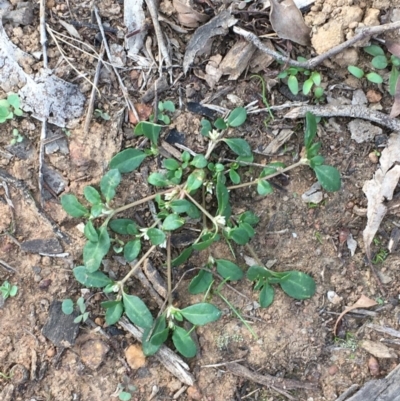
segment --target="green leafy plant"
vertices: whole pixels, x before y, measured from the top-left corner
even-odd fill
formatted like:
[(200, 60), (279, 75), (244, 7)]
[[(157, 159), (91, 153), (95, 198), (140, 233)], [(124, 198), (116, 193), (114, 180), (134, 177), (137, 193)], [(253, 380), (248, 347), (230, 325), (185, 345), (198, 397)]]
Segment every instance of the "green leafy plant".
[[(300, 86), (298, 77), (301, 75), (305, 76), (300, 80), (303, 82), (302, 87), (302, 91), (303, 95), (309, 95), (313, 88), (314, 94), (315, 99), (321, 99), (324, 93), (324, 89), (320, 86), (322, 78), (320, 73), (315, 71), (311, 71), (304, 68), (298, 67), (289, 67), (278, 74), (278, 78), (283, 80), (287, 83), (288, 87), (292, 94), (297, 95), (300, 90)], [(298, 57), (298, 61), (308, 61), (302, 57)]]
[[(90, 313), (86, 311), (86, 306), (85, 301), (83, 297), (79, 297), (76, 303), (76, 305), (80, 313), (74, 320), (74, 324), (75, 323), (85, 322), (88, 318)], [(74, 305), (72, 300), (70, 299), (65, 299), (62, 303), (62, 312), (68, 315), (72, 314), (74, 310)]]
[(105, 112), (100, 109), (95, 109), (94, 112), (94, 117), (96, 118), (100, 118), (106, 121), (110, 120), (110, 115), (106, 112)]
[(13, 136), (12, 140), (10, 142), (11, 145), (16, 145), (14, 144), (19, 143), (23, 141), (24, 137), (19, 133), (18, 129), (13, 128), (12, 135)]
[(131, 384), (130, 380), (128, 376), (124, 376), (123, 379), (123, 383), (118, 384), (117, 390), (116, 391), (115, 396), (118, 395), (118, 399), (121, 401), (127, 401), (131, 400), (133, 393), (137, 391), (137, 387), (135, 385)]
[[(164, 113), (168, 112), (172, 112), (171, 113), (175, 112), (175, 106), (173, 102), (171, 101), (159, 101), (158, 106), (157, 120), (162, 122), (167, 125), (169, 125), (171, 121), (169, 116)], [(154, 115), (151, 115), (149, 120), (151, 121), (149, 122), (155, 122), (154, 119)]]
[(4, 300), (10, 297), (15, 297), (18, 291), (18, 286), (10, 284), (8, 281), (5, 281), (0, 287), (0, 291)]
[[(274, 191), (269, 179), (298, 166), (310, 166), (324, 189), (334, 192), (340, 188), (340, 174), (334, 167), (324, 165), (324, 158), (318, 154), (322, 144), (313, 142), (317, 131), (317, 124), (314, 116), (307, 113), (303, 156), (299, 162), (287, 167), (281, 162), (271, 163), (260, 169), (255, 180), (243, 182), (240, 172), (250, 164), (252, 169), (253, 155), (249, 143), (241, 138), (228, 137), (227, 132), (242, 125), (247, 120), (247, 110), (239, 106), (224, 118), (220, 118), (213, 122), (201, 120), (201, 132), (208, 144), (205, 153), (192, 155), (185, 150), (179, 157), (162, 159), (162, 168), (151, 173), (148, 177), (148, 182), (157, 192), (128, 204), (117, 205), (114, 199), (124, 174), (130, 173), (138, 169), (144, 160), (158, 154), (158, 141), (162, 126), (149, 122), (142, 121), (135, 128), (135, 134), (149, 138), (151, 146), (150, 150), (126, 149), (114, 156), (109, 163), (109, 169), (101, 179), (98, 189), (92, 186), (84, 187), (85, 204), (80, 202), (74, 194), (66, 194), (61, 197), (61, 205), (70, 216), (85, 219), (84, 234), (87, 240), (83, 250), (83, 265), (73, 268), (73, 274), (77, 281), (87, 287), (101, 288), (109, 300), (102, 302), (107, 325), (114, 325), (124, 313), (130, 321), (144, 330), (142, 341), (145, 355), (153, 355), (170, 336), (177, 350), (187, 358), (196, 354), (196, 346), (190, 335), (191, 330), (217, 320), (221, 315), (219, 309), (209, 302), (213, 296), (219, 297), (247, 327), (251, 328), (222, 292), (227, 282), (240, 280), (246, 276), (244, 270), (234, 262), (226, 259), (213, 259), (211, 246), (218, 240), (225, 240), (234, 254), (233, 244), (249, 246), (249, 242), (254, 236), (258, 217), (250, 211), (234, 215), (230, 202), (230, 192), (238, 188), (254, 186), (262, 197)], [(160, 310), (156, 319), (142, 299), (129, 290), (128, 281), (145, 260), (159, 247), (166, 247), (165, 267), (167, 276), (168, 297), (165, 309)], [(315, 292), (315, 283), (311, 276), (297, 271), (274, 272), (263, 267), (258, 261), (259, 275), (248, 275), (255, 283), (256, 289), (262, 291), (262, 306), (271, 304), (271, 287), (276, 284), (287, 294), (297, 299), (310, 298)], [(202, 251), (207, 249), (210, 253), (207, 265), (203, 267), (189, 285), (189, 291), (193, 294), (205, 293), (204, 301), (180, 308), (173, 306), (171, 268), (185, 263), (194, 251)], [(130, 270), (116, 281), (100, 270), (103, 260), (111, 249), (122, 254), (130, 266)], [(198, 237), (179, 254), (172, 256), (171, 234), (188, 224), (196, 224), (199, 229)], [(154, 222), (141, 226), (127, 215), (127, 211), (152, 200), (158, 205)], [(225, 145), (234, 156), (234, 160), (222, 161), (215, 149)], [(194, 325), (190, 331), (182, 326), (184, 321)], [(215, 281), (221, 281), (217, 288), (212, 287)], [(74, 308), (69, 301), (69, 312)]]
[(15, 115), (16, 116), (22, 116), (23, 112), (20, 108), (20, 99), (18, 95), (14, 93), (9, 93), (6, 99), (0, 99), (0, 123), (3, 123), (7, 121), (5, 120), (13, 119)]
[[(399, 76), (400, 58), (393, 55), (389, 56), (386, 55), (384, 50), (380, 46), (376, 45), (371, 45), (363, 48), (363, 50), (368, 54), (372, 56), (371, 64), (375, 69), (379, 70), (383, 70), (390, 66), (391, 66), (391, 71), (389, 79), (389, 93), (394, 97), (397, 81)], [(348, 71), (357, 78), (361, 79), (365, 76), (367, 80), (373, 83), (379, 84), (383, 82), (383, 79), (378, 73), (374, 72), (365, 73), (364, 70), (356, 66), (349, 66)]]
[(389, 251), (387, 250), (388, 249), (380, 248), (373, 258), (372, 263), (375, 264), (382, 264), (387, 258), (389, 254)]

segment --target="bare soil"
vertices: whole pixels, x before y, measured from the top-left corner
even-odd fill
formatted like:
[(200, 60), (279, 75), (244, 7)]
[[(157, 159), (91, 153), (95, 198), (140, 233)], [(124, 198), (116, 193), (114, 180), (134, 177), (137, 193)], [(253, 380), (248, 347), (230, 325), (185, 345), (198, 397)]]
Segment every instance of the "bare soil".
[[(368, 329), (366, 324), (371, 322), (399, 330), (399, 255), (395, 252), (375, 267), (383, 280), (386, 293), (384, 297), (366, 262), (361, 240), (367, 217), (356, 212), (367, 205), (362, 189), (363, 183), (372, 178), (377, 166), (372, 152), (381, 150), (375, 140), (359, 144), (351, 139), (348, 127), (350, 120), (331, 117), (321, 123), (319, 136), (327, 163), (338, 168), (342, 176), (342, 189), (335, 193), (325, 193), (322, 203), (312, 206), (301, 201), (301, 196), (314, 182), (315, 176), (305, 167), (290, 172), (286, 179), (276, 181), (282, 188), (267, 197), (260, 197), (252, 187), (232, 192), (231, 199), (234, 211), (251, 210), (261, 218), (252, 245), (263, 262), (275, 260), (274, 269), (280, 271), (297, 269), (312, 275), (317, 285), (316, 296), (302, 302), (291, 299), (278, 289), (272, 306), (260, 310), (250, 282), (244, 280), (233, 285), (241, 294), (226, 289), (224, 294), (252, 327), (258, 338), (254, 337), (223, 302), (212, 299), (223, 312), (221, 320), (196, 330), (200, 348), (197, 357), (187, 361), (196, 379), (196, 387), (182, 392), (178, 400), (201, 399), (211, 401), (238, 400), (281, 400), (286, 398), (273, 390), (232, 374), (223, 366), (207, 366), (236, 360), (258, 373), (312, 382), (316, 389), (291, 392), (294, 400), (332, 401), (354, 383), (361, 385), (373, 378), (368, 366), (369, 354), (358, 345), (361, 340), (379, 341), (383, 335)], [(23, 252), (17, 244), (28, 240), (55, 238), (54, 232), (15, 186), (8, 185), (13, 206), (15, 230), (10, 230), (13, 221), (4, 190), (0, 187), (0, 258), (18, 271), (15, 275), (0, 267), (0, 283), (6, 280), (19, 286), (17, 296), (6, 300), (0, 310), (0, 393), (5, 401), (18, 400), (93, 401), (118, 399), (115, 392), (126, 375), (137, 388), (132, 400), (171, 400), (183, 385), (152, 357), (147, 358), (144, 366), (133, 370), (126, 361), (125, 350), (136, 341), (119, 327), (106, 328), (100, 303), (104, 298), (100, 292), (82, 290), (70, 270), (81, 263), (84, 237), (78, 226), (80, 220), (68, 218), (56, 196), (44, 203), (44, 211), (71, 240), (61, 244), (68, 257), (58, 258)], [(93, 118), (88, 136), (83, 132), (84, 116), (68, 138), (69, 154), (56, 153), (45, 155), (47, 163), (60, 173), (67, 184), (66, 191), (80, 196), (86, 185), (97, 186), (112, 156), (124, 148), (141, 143), (132, 133), (132, 126), (117, 113), (124, 107), (121, 91), (113, 74), (104, 70), (99, 85), (101, 96), (95, 107), (111, 114), (111, 122)], [(171, 125), (163, 131), (163, 140), (172, 128), (185, 135), (185, 145), (197, 153), (205, 149), (204, 139), (199, 132), (201, 117), (186, 110), (187, 101), (202, 101), (218, 93), (210, 103), (232, 109), (237, 106), (258, 100), (261, 107), (261, 89), (257, 81), (244, 74), (234, 82), (223, 77), (213, 90), (193, 72), (203, 68), (205, 60), (199, 57), (196, 68), (184, 76), (179, 69), (174, 69), (175, 84), (159, 96), (181, 106), (173, 116)], [(320, 33), (327, 22), (343, 33), (343, 40), (351, 36), (357, 26), (351, 22), (365, 23), (366, 16), (386, 23), (400, 2), (379, 0), (319, 1), (304, 18), (313, 28), (313, 44), (318, 53), (327, 50), (319, 47), (331, 40)], [(38, 159), (40, 123), (27, 115), (21, 128), (20, 119), (0, 127), (0, 166), (17, 179), (24, 181), (34, 196), (38, 199)], [(386, 89), (351, 77), (346, 68), (348, 64), (369, 65), (370, 59), (358, 47), (348, 51), (348, 59), (337, 64), (332, 60), (319, 68), (328, 97), (349, 105), (355, 88), (371, 94), (371, 107), (389, 114), (392, 100)], [(264, 149), (281, 128), (290, 128), (296, 133), (274, 156), (257, 155), (256, 163), (281, 161), (289, 165), (297, 160), (303, 144), (302, 121), (283, 120), (284, 111), (274, 112), (275, 119), (264, 125), (266, 114), (251, 114), (243, 126), (231, 134), (246, 139), (254, 150)], [(48, 318), (49, 305), (55, 300), (77, 299), (82, 293), (87, 300), (91, 319), (108, 333), (108, 339), (88, 324), (81, 325), (78, 342), (62, 351), (43, 336), (42, 329)], [(127, 203), (151, 194), (145, 177), (158, 168), (157, 160), (147, 159), (138, 172), (130, 174), (119, 189), (115, 204)], [(35, 4), (33, 24), (22, 27), (4, 23), (11, 41), (30, 54), (41, 49), (39, 34), (39, 9)], [(90, 3), (66, 2), (48, 0), (48, 23), (61, 31), (57, 18), (70, 19), (68, 8), (72, 9), (77, 19), (89, 21)], [(353, 314), (344, 317), (336, 339), (332, 331), (337, 317), (346, 305), (352, 305), (362, 295), (384, 302), (374, 315)], [(90, 89), (65, 62), (59, 63), (59, 53), (54, 43), (49, 41), (49, 66), (63, 79), (78, 82), (89, 101)], [(142, 93), (143, 76), (129, 59), (122, 74), (132, 100), (139, 104)], [(84, 346), (90, 340), (101, 340), (110, 348), (97, 368), (87, 366), (82, 357)], [(104, 21), (117, 28), (123, 27), (122, 5), (115, 0), (103, 0), (99, 6)], [(62, 43), (77, 69), (92, 77), (98, 61)], [(12, 126), (18, 126), (25, 139), (22, 146), (31, 150), (25, 160), (9, 155)], [(382, 225), (374, 252), (387, 246), (391, 231), (399, 217), (390, 214)], [(179, 306), (202, 300), (186, 292), (190, 277), (185, 277), (175, 295)], [(174, 272), (176, 281), (186, 269), (203, 266), (209, 254), (199, 253)], [(400, 350), (394, 346), (395, 358), (379, 359), (379, 376), (384, 376), (396, 366)], [(231, 32), (214, 43), (213, 52), (223, 54), (238, 38)], [(272, 106), (292, 101), (281, 94), (279, 82), (266, 94)], [(351, 234), (359, 244), (354, 257), (340, 239), (343, 232)], [(107, 263), (114, 274), (122, 277), (128, 268), (110, 256)], [(212, 249), (214, 258), (232, 259), (230, 251), (222, 242)], [(179, 35), (165, 26), (166, 34), (179, 39), (181, 55), (191, 34)], [(86, 42), (93, 45), (95, 32), (87, 28), (77, 28)], [(133, 293), (146, 298), (146, 291), (133, 279), (130, 284)], [(268, 82), (272, 73), (281, 67), (275, 63), (260, 73)], [(197, 7), (218, 13), (215, 4), (198, 2)], [(294, 45), (294, 55), (308, 56), (311, 50)], [(342, 300), (335, 304), (327, 299), (327, 291), (334, 291)], [(135, 210), (144, 220), (151, 218), (147, 207)], [(238, 263), (245, 268), (244, 250), (237, 249)], [(268, 16), (263, 16), (264, 28), (256, 33), (269, 33)], [(14, 365), (25, 371), (7, 378)], [(159, 250), (152, 259), (156, 266), (163, 255)], [(252, 19), (248, 14), (242, 23), (249, 29)], [(110, 34), (109, 42), (122, 44), (122, 40)], [(150, 75), (146, 90), (156, 77), (155, 72)], [(36, 73), (42, 65), (39, 61), (32, 69)], [(354, 19), (346, 20), (349, 11)], [(153, 42), (153, 55), (158, 52)], [(383, 137), (391, 134), (383, 129)]]

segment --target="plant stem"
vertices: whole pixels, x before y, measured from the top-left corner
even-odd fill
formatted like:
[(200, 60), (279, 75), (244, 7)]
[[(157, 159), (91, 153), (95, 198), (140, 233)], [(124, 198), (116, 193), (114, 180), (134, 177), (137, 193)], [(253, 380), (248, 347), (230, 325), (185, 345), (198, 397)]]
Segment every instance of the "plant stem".
[(107, 217), (102, 225), (103, 226), (107, 226), (111, 218), (115, 215), (121, 212), (146, 202), (152, 200), (158, 195), (162, 195), (170, 192), (174, 190), (175, 188), (171, 189), (169, 189), (146, 197), (139, 200), (114, 209), (111, 214)]
[(200, 204), (187, 192), (185, 192), (185, 196), (187, 196), (200, 210), (200, 211), (210, 219), (214, 226), (218, 229), (218, 225), (215, 223), (214, 218), (204, 207)]
[(302, 165), (306, 165), (308, 161), (308, 159), (302, 159), (292, 165), (282, 169), (280, 169), (274, 173), (265, 177), (256, 179), (252, 181), (231, 186), (227, 187), (228, 190), (236, 189), (245, 187), (253, 185), (255, 185), (261, 180), (266, 180), (266, 181), (274, 177), (284, 173), (292, 169)]
[(137, 269), (147, 258), (155, 249), (156, 247), (157, 246), (153, 245), (149, 249), (135, 265), (130, 271), (119, 283), (122, 286), (133, 274)]

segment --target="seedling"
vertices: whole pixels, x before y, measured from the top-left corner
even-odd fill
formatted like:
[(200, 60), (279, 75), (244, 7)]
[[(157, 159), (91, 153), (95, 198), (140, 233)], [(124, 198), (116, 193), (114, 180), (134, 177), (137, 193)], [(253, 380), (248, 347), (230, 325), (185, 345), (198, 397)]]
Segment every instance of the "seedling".
[(13, 119), (15, 114), (15, 116), (22, 116), (23, 112), (20, 108), (20, 99), (18, 95), (14, 93), (9, 93), (6, 99), (1, 99), (0, 102), (0, 123), (3, 123), (7, 121), (5, 120)]
[(116, 391), (113, 395), (113, 396), (117, 396), (118, 394), (118, 399), (121, 401), (127, 401), (131, 400), (132, 396), (133, 393), (137, 391), (137, 387), (130, 383), (130, 381), (129, 377), (125, 376), (123, 378), (123, 383), (118, 384), (117, 390)]
[(389, 251), (383, 248), (380, 248), (378, 252), (375, 255), (372, 261), (373, 264), (382, 264), (387, 258), (389, 254)]
[(23, 137), (19, 132), (17, 128), (16, 130), (14, 127), (12, 134), (13, 138), (10, 142), (11, 145), (16, 145), (14, 144), (22, 142), (24, 138)]
[[(162, 122), (167, 125), (169, 125), (171, 121), (169, 115), (163, 113), (167, 112), (171, 112), (171, 113), (175, 112), (175, 106), (173, 102), (171, 101), (161, 101), (158, 103), (158, 107), (157, 120)], [(151, 121), (149, 122), (154, 122), (154, 115), (151, 115), (149, 120)]]
[[(89, 312), (86, 312), (86, 307), (85, 302), (83, 297), (79, 297), (76, 303), (76, 304), (80, 313), (74, 320), (74, 324), (75, 323), (85, 322), (88, 318), (89, 316)], [(72, 314), (74, 310), (74, 305), (72, 300), (71, 299), (67, 299), (62, 302), (62, 312), (68, 315)]]
[(4, 300), (8, 299), (7, 298), (16, 296), (16, 295), (18, 291), (18, 287), (15, 285), (10, 284), (8, 281), (5, 281), (0, 287), (0, 291)]
[[(321, 75), (319, 72), (307, 70), (308, 69), (297, 67), (290, 67), (280, 73), (276, 76), (281, 79), (287, 79), (287, 83), (288, 87), (292, 94), (297, 95), (299, 92), (299, 83), (298, 76), (302, 74), (306, 78), (303, 83), (302, 88), (302, 93), (307, 96), (311, 91), (314, 87), (314, 96), (317, 100), (321, 99), (324, 93), (324, 89), (320, 86), (321, 84)], [(298, 57), (298, 61), (308, 61), (302, 57)]]
[[(389, 93), (394, 97), (397, 81), (399, 76), (400, 58), (393, 55), (387, 57), (384, 51), (380, 46), (376, 45), (371, 45), (363, 48), (363, 50), (368, 54), (372, 56), (371, 64), (375, 69), (379, 70), (383, 70), (391, 65), (391, 71), (389, 79)], [(365, 74), (364, 70), (356, 66), (349, 66), (348, 69), (351, 74), (360, 79), (365, 76), (370, 82), (379, 84), (383, 82), (383, 79), (378, 73), (372, 72)]]
[[(153, 355), (170, 336), (178, 352), (187, 357), (193, 357), (197, 350), (188, 330), (182, 327), (185, 320), (195, 326), (204, 325), (218, 319), (222, 315), (217, 307), (208, 302), (215, 295), (223, 299), (240, 320), (240, 314), (222, 293), (225, 282), (243, 279), (246, 273), (235, 263), (226, 259), (213, 259), (212, 254), (212, 244), (222, 239), (234, 250), (233, 245), (247, 245), (255, 234), (254, 227), (259, 219), (249, 210), (237, 215), (233, 215), (230, 200), (230, 192), (241, 187), (255, 186), (259, 195), (263, 196), (274, 192), (269, 180), (296, 167), (307, 165), (313, 169), (322, 187), (329, 191), (337, 191), (341, 186), (340, 174), (334, 167), (323, 164), (324, 158), (318, 153), (322, 144), (313, 142), (317, 131), (316, 119), (311, 113), (306, 114), (305, 146), (300, 161), (288, 167), (279, 162), (268, 164), (258, 172), (252, 167), (257, 178), (243, 183), (243, 170), (253, 162), (253, 154), (247, 141), (241, 138), (226, 137), (227, 133), (246, 122), (247, 112), (245, 108), (240, 107), (233, 110), (227, 117), (217, 119), (213, 124), (207, 120), (202, 120), (201, 132), (208, 144), (205, 153), (193, 156), (185, 150), (178, 158), (170, 158), (162, 160), (162, 169), (151, 173), (148, 178), (148, 183), (155, 188), (156, 193), (128, 204), (114, 205), (114, 199), (124, 174), (130, 173), (138, 169), (144, 160), (158, 153), (157, 147), (162, 126), (151, 122), (140, 122), (135, 128), (135, 134), (150, 139), (151, 149), (146, 151), (132, 148), (125, 149), (111, 159), (108, 170), (100, 181), (99, 190), (91, 186), (83, 188), (88, 207), (71, 194), (62, 195), (61, 202), (64, 209), (72, 217), (85, 219), (84, 235), (88, 238), (83, 250), (83, 265), (74, 268), (73, 273), (78, 282), (87, 287), (101, 288), (110, 299), (101, 304), (105, 309), (105, 320), (108, 325), (116, 324), (124, 313), (131, 322), (144, 329), (142, 341), (144, 354)], [(127, 283), (134, 273), (155, 250), (158, 246), (167, 248), (165, 263), (168, 285), (168, 296), (166, 308), (160, 311), (156, 320), (142, 299), (130, 293)], [(255, 281), (256, 289), (262, 292), (260, 298), (262, 306), (269, 306), (273, 299), (273, 285), (279, 285), (285, 293), (296, 299), (306, 299), (314, 295), (315, 283), (311, 276), (298, 271), (276, 272), (264, 268), (261, 263), (249, 269), (247, 277)], [(189, 306), (178, 308), (172, 303), (172, 268), (186, 262), (194, 251), (202, 251), (209, 248), (210, 255), (209, 262), (190, 284), (189, 289), (191, 293), (206, 293), (204, 301)], [(111, 249), (121, 253), (128, 263), (138, 259), (124, 277), (114, 280), (100, 270), (103, 260)], [(171, 234), (189, 223), (199, 228), (199, 236), (176, 257), (171, 256)], [(154, 199), (158, 208), (154, 222), (142, 226), (122, 213), (146, 203)], [(220, 162), (216, 147), (227, 146), (227, 151), (237, 156), (234, 162)], [(222, 281), (216, 289), (212, 289), (214, 277)], [(73, 307), (70, 300), (67, 309), (72, 312)], [(250, 326), (242, 319), (250, 330)]]
[(101, 118), (106, 121), (110, 120), (110, 118), (109, 114), (105, 112), (100, 109), (96, 109), (95, 108), (94, 113), (95, 118)]
[(352, 333), (348, 332), (347, 331), (345, 338), (346, 339), (340, 339), (342, 338), (335, 337), (334, 342), (342, 347), (342, 348), (349, 349), (353, 352), (357, 349), (358, 345), (357, 339), (355, 337)]

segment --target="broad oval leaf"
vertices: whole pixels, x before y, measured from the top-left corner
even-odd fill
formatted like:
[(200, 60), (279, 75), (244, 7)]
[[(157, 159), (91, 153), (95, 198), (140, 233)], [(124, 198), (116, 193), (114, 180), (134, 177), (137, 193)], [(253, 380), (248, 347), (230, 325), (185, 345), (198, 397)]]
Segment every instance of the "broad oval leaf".
[(292, 94), (297, 95), (299, 91), (299, 86), (298, 81), (295, 75), (290, 75), (288, 79), (288, 84), (289, 90), (290, 90)]
[(197, 207), (191, 202), (186, 199), (178, 199), (170, 202), (170, 206), (173, 212), (178, 213), (178, 214), (185, 213), (190, 217), (194, 219), (200, 218), (201, 217), (201, 213)]
[(105, 320), (108, 326), (109, 326), (113, 325), (119, 321), (123, 313), (123, 305), (121, 301), (117, 301), (114, 305), (106, 309)]
[(238, 221), (241, 222), (249, 224), (252, 226), (253, 226), (257, 225), (260, 219), (259, 218), (257, 215), (250, 211), (246, 211), (238, 216)]
[(135, 235), (139, 233), (137, 229), (136, 223), (133, 220), (129, 219), (114, 219), (109, 222), (109, 225), (110, 229), (119, 234), (124, 235)]
[(209, 137), (209, 133), (212, 129), (212, 126), (209, 120), (205, 119), (202, 119), (200, 123), (201, 123), (201, 128), (200, 132), (202, 136)]
[(163, 166), (168, 170), (173, 171), (177, 170), (180, 166), (180, 163), (176, 160), (172, 158), (168, 158), (168, 159), (163, 160)]
[(240, 245), (244, 245), (249, 242), (250, 238), (250, 237), (247, 230), (242, 227), (237, 227), (230, 229), (228, 232), (228, 239), (231, 239)]
[(64, 300), (63, 300), (61, 308), (63, 313), (67, 315), (73, 314), (72, 313), (74, 309), (73, 302), (71, 299), (66, 299)]
[(209, 303), (198, 303), (185, 308), (180, 310), (183, 317), (191, 323), (195, 325), (201, 326), (219, 319), (221, 315), (221, 311), (213, 305)]
[(231, 280), (234, 281), (238, 280), (242, 278), (244, 274), (242, 270), (239, 266), (228, 260), (220, 259), (216, 259), (215, 261), (217, 266), (217, 270), (220, 275), (225, 279)]
[(63, 208), (70, 216), (75, 217), (82, 217), (88, 214), (90, 214), (89, 213), (88, 209), (79, 202), (75, 195), (71, 194), (66, 194), (61, 196), (61, 204)]
[(142, 340), (142, 346), (143, 352), (146, 356), (150, 356), (153, 355), (160, 349), (161, 345), (153, 345), (150, 340), (149, 335), (151, 332), (152, 328), (151, 327), (144, 329)]
[(247, 141), (241, 138), (226, 138), (222, 140), (229, 146), (229, 147), (233, 152), (239, 156), (246, 157), (252, 156), (252, 153), (251, 148)]
[(98, 234), (96, 230), (93, 225), (92, 221), (90, 219), (86, 224), (84, 228), (84, 233), (87, 239), (92, 242), (98, 242)]
[(373, 72), (366, 74), (366, 78), (371, 82), (374, 83), (379, 84), (383, 83), (383, 78), (378, 74), (374, 72)]
[(202, 293), (207, 291), (213, 281), (213, 277), (211, 272), (204, 270), (200, 270), (200, 271), (191, 281), (189, 287), (189, 292), (194, 295), (197, 294)]
[(304, 95), (308, 95), (310, 92), (314, 83), (312, 79), (310, 78), (303, 83), (303, 88), (302, 90)]
[(151, 122), (141, 121), (136, 126), (134, 130), (135, 135), (142, 135), (150, 139), (153, 144), (157, 144), (157, 143), (162, 126), (155, 124)]
[(177, 257), (171, 261), (171, 266), (174, 267), (178, 266), (187, 261), (190, 257), (193, 251), (193, 247), (189, 246)]
[(166, 238), (164, 232), (159, 229), (155, 228), (151, 228), (147, 230), (147, 235), (152, 245), (158, 245), (162, 244), (165, 240)]
[(196, 169), (188, 176), (186, 185), (186, 189), (190, 192), (194, 191), (201, 187), (204, 181), (205, 177), (205, 171), (202, 169)]
[(239, 107), (232, 110), (227, 119), (227, 124), (232, 127), (237, 127), (241, 125), (246, 121), (247, 115), (247, 111), (244, 107)]
[(165, 218), (162, 225), (163, 230), (171, 231), (179, 228), (184, 225), (185, 221), (185, 219), (181, 217), (177, 214), (176, 213), (172, 213)]
[(120, 173), (126, 173), (131, 172), (138, 168), (146, 157), (145, 153), (137, 149), (130, 148), (124, 150), (116, 155), (112, 158), (109, 165), (110, 169), (116, 169), (120, 171)]
[(384, 69), (388, 66), (388, 62), (386, 56), (382, 55), (377, 55), (379, 56), (375, 56), (372, 60), (371, 63), (375, 69)]
[(310, 77), (313, 81), (316, 86), (319, 86), (321, 83), (321, 74), (317, 72), (312, 72), (311, 77)]
[(153, 172), (148, 178), (148, 182), (152, 185), (158, 187), (165, 187), (170, 185), (171, 184), (169, 180), (167, 179), (165, 175), (159, 172)]
[(148, 328), (152, 326), (153, 322), (153, 318), (149, 310), (145, 304), (141, 299), (136, 296), (123, 293), (123, 301), (125, 312), (131, 322), (142, 328)]
[(325, 190), (333, 192), (338, 191), (341, 187), (341, 181), (340, 174), (338, 170), (332, 166), (326, 165), (318, 165), (313, 168), (316, 174), (318, 181)]
[(116, 191), (117, 186), (120, 184), (121, 180), (121, 174), (119, 170), (117, 169), (111, 169), (103, 176), (100, 182), (100, 189), (107, 202), (109, 202), (115, 197)]
[(260, 292), (259, 297), (260, 306), (264, 308), (265, 308), (271, 305), (274, 299), (274, 288), (270, 285), (267, 283), (265, 283)]
[(254, 265), (250, 267), (247, 272), (247, 278), (252, 281), (255, 281), (261, 278), (265, 278), (269, 277), (269, 275), (267, 270), (265, 267), (256, 265)]
[(273, 192), (273, 188), (269, 182), (263, 179), (260, 179), (257, 184), (257, 193), (262, 196), (264, 196), (269, 194)]
[(174, 331), (172, 336), (172, 340), (175, 346), (179, 353), (188, 358), (194, 357), (197, 352), (197, 348), (195, 343), (190, 336), (188, 332), (179, 326), (175, 326)]
[(348, 66), (348, 70), (351, 74), (357, 78), (361, 79), (364, 75), (364, 71), (358, 67), (354, 66)]
[(385, 54), (383, 50), (380, 46), (376, 45), (371, 45), (363, 48), (363, 50), (367, 53), (372, 56), (376, 56), (383, 55)]
[(85, 245), (83, 251), (83, 260), (85, 265), (88, 272), (94, 272), (99, 269), (102, 260), (104, 256), (108, 253), (110, 246), (110, 239), (106, 227), (101, 227), (98, 231), (98, 241), (94, 242), (88, 241)]
[(99, 193), (94, 187), (90, 186), (86, 186), (84, 189), (84, 195), (87, 201), (93, 205), (102, 203), (101, 202), (101, 197)]
[(88, 272), (85, 266), (78, 266), (73, 269), (73, 274), (76, 280), (80, 283), (86, 287), (92, 288), (103, 288), (113, 283), (111, 279), (103, 273), (99, 271), (92, 272)]
[(137, 258), (140, 252), (141, 248), (141, 242), (139, 239), (135, 239), (137, 240), (130, 241), (125, 244), (124, 249), (124, 257), (126, 261), (130, 262)]
[(231, 168), (229, 171), (229, 177), (233, 184), (239, 184), (241, 180), (240, 176), (235, 170)]
[(196, 168), (204, 168), (207, 166), (208, 162), (204, 155), (200, 154), (199, 154), (195, 156), (194, 157), (190, 163), (192, 165)]
[(290, 273), (288, 277), (283, 281), (279, 283), (284, 292), (291, 297), (298, 300), (308, 299), (314, 295), (316, 287), (314, 279), (310, 276), (306, 274), (299, 271), (284, 272), (286, 273)]

